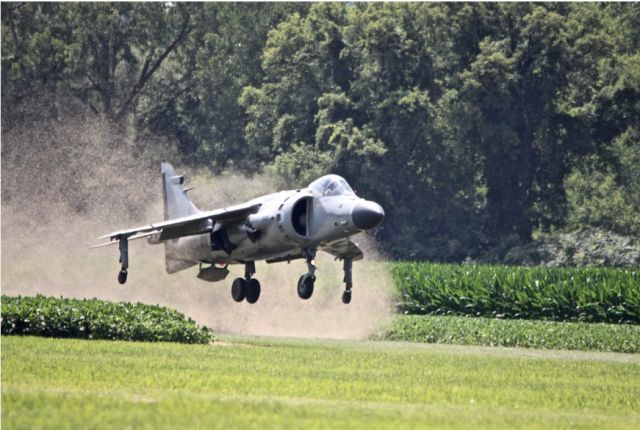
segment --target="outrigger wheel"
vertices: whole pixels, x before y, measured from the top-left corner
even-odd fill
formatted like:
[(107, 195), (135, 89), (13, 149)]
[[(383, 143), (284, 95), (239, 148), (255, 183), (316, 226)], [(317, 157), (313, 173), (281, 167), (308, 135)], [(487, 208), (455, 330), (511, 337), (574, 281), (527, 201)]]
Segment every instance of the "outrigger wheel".
[(120, 256), (119, 261), (121, 264), (121, 269), (118, 275), (118, 280), (119, 284), (124, 285), (127, 279), (127, 270), (129, 265), (128, 258), (128, 237), (124, 236), (119, 238), (119, 246)]
[(345, 290), (343, 293), (342, 298), (342, 302), (345, 304), (349, 304), (351, 301), (351, 290)]
[(118, 274), (118, 280), (119, 284), (124, 285), (126, 282), (128, 273), (126, 269), (122, 269)]

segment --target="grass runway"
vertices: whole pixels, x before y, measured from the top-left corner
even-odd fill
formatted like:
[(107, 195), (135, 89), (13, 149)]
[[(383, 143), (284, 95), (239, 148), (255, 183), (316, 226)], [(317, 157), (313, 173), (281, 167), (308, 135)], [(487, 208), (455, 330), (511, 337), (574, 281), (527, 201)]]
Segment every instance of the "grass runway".
[(4, 429), (169, 428), (452, 428), (640, 428), (640, 354), (597, 353), (381, 342), (355, 342), (258, 338), (221, 338), (213, 345), (71, 340), (30, 337), (2, 336), (2, 425)]

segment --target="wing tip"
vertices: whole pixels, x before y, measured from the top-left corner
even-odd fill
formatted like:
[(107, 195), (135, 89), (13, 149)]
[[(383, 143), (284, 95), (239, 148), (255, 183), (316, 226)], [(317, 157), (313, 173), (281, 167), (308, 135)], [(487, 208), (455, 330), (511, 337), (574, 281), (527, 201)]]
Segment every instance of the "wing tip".
[(89, 249), (93, 249), (100, 248), (106, 246), (113, 245), (117, 242), (111, 241), (109, 242), (107, 242), (94, 245), (90, 246), (89, 245)]

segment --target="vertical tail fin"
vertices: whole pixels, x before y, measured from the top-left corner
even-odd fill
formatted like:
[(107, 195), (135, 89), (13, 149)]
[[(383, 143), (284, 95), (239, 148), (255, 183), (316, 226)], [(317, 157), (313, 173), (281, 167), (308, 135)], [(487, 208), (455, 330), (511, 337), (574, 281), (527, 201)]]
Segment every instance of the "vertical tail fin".
[(184, 180), (184, 176), (177, 175), (173, 167), (168, 163), (161, 163), (162, 182), (163, 186), (164, 214), (164, 219), (167, 220), (192, 215), (198, 213), (198, 209), (193, 204), (187, 195), (183, 187)]
[[(168, 163), (161, 163), (161, 169), (163, 189), (164, 211), (164, 219), (168, 220), (196, 214), (198, 210), (193, 204), (187, 195), (183, 187), (184, 180), (184, 176), (177, 175), (173, 167)], [(198, 263), (184, 257), (185, 252), (180, 245), (180, 239), (173, 239), (164, 242), (165, 250), (165, 266), (167, 273), (172, 273), (192, 267)]]

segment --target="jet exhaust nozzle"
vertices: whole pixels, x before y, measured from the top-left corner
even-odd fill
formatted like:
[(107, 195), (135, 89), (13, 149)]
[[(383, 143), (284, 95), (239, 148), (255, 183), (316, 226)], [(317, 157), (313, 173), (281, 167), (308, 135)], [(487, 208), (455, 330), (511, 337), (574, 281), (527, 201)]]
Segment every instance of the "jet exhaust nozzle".
[(354, 226), (361, 230), (370, 230), (380, 225), (384, 219), (385, 213), (382, 207), (377, 203), (370, 201), (360, 201), (353, 207), (351, 215)]

